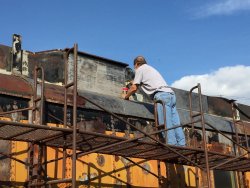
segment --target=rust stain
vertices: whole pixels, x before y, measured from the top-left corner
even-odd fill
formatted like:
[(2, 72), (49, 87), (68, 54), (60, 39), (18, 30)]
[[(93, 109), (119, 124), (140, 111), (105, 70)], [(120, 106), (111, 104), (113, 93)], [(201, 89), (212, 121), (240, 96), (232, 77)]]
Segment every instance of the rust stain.
[[(23, 78), (18, 76), (10, 75), (0, 74), (0, 81), (1, 79), (0, 86), (0, 93), (14, 96), (27, 98), (31, 99), (31, 98), (33, 94), (33, 87), (32, 83), (29, 82)], [(64, 88), (65, 87), (56, 85), (50, 84), (45, 84), (45, 97), (47, 101), (62, 104), (64, 104)], [(68, 90), (68, 104), (71, 105), (73, 104), (73, 94), (72, 90)], [(81, 107), (85, 105), (84, 99), (78, 96), (77, 101), (79, 107)]]
[(10, 55), (10, 47), (4, 46), (5, 45), (0, 45), (0, 69), (6, 69), (8, 65), (10, 56), (9, 53)]
[[(47, 101), (63, 104), (64, 104), (64, 88), (65, 87), (56, 85), (50, 84), (45, 84), (45, 97)], [(72, 105), (73, 103), (73, 90), (68, 90), (68, 104)], [(85, 101), (82, 97), (78, 96), (77, 99), (77, 104), (79, 107), (83, 107), (85, 105)]]
[(208, 150), (211, 151), (217, 152), (225, 154), (231, 154), (232, 150), (233, 149), (229, 146), (223, 143), (213, 142), (211, 144), (207, 144)]
[(64, 53), (61, 51), (50, 51), (52, 52), (42, 53), (34, 53), (36, 54), (30, 53), (28, 57), (29, 60), (28, 65), (29, 73), (29, 77), (33, 77), (33, 73), (35, 66), (42, 67), (44, 68), (45, 78), (45, 80), (51, 83), (59, 83), (59, 82), (63, 83), (64, 81), (64, 65), (63, 67), (64, 59)]
[(209, 111), (208, 112), (212, 114), (215, 114), (226, 117), (232, 117), (232, 107), (230, 103), (226, 101), (222, 98), (214, 97), (207, 97), (208, 103), (208, 107)]
[(245, 131), (248, 135), (250, 132), (250, 123), (248, 122), (238, 121), (237, 123), (236, 121), (236, 126), (238, 130), (239, 135), (240, 134), (245, 134)]
[(27, 98), (30, 98), (32, 93), (32, 88), (31, 84), (27, 82), (24, 78), (16, 76), (11, 75), (13, 76), (8, 75), (0, 74), (0, 81), (1, 79), (0, 86), (0, 93), (5, 94), (13, 95), (15, 96)]

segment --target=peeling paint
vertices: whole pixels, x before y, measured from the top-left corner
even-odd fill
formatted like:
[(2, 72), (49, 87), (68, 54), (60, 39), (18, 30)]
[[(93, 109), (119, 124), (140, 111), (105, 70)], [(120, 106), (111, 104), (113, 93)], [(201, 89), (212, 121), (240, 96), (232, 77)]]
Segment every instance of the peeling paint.
[(23, 54), (22, 61), (22, 75), (28, 76), (29, 70), (28, 62), (29, 62), (28, 58), (29, 52), (28, 52), (24, 50), (22, 54)]

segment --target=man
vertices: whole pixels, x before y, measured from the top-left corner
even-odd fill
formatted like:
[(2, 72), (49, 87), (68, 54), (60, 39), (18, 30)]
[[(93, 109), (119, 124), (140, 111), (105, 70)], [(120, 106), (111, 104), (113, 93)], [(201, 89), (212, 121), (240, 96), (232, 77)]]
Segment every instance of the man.
[[(139, 86), (140, 86), (145, 93), (150, 97), (156, 101), (160, 100), (165, 102), (166, 110), (166, 118), (167, 128), (169, 128), (180, 125), (180, 121), (178, 113), (176, 109), (176, 99), (174, 91), (169, 87), (163, 78), (157, 70), (147, 64), (146, 60), (143, 56), (139, 56), (134, 59), (135, 77), (132, 85), (128, 91), (124, 98), (125, 100), (129, 100), (129, 97), (136, 92)], [(167, 131), (167, 144), (175, 145), (180, 146), (185, 146), (185, 137), (181, 126), (178, 128), (172, 129)], [(163, 111), (162, 105), (158, 104), (157, 109), (158, 109), (158, 113), (159, 125), (164, 124), (164, 120)]]

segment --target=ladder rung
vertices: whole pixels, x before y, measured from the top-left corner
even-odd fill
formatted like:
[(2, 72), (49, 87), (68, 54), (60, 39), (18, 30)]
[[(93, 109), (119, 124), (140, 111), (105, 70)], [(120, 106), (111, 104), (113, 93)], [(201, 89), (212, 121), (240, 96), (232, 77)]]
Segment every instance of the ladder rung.
[(164, 128), (165, 127), (164, 123), (163, 125), (158, 125), (157, 128)]
[(65, 88), (68, 88), (74, 85), (74, 82), (72, 82), (67, 84), (66, 83)]
[(246, 140), (243, 140), (238, 143), (246, 143)]
[(192, 117), (196, 117), (201, 115), (200, 111), (199, 113), (192, 114)]
[(236, 120), (235, 123), (241, 123), (243, 121), (241, 120)]
[(39, 98), (34, 99), (34, 102), (37, 102), (41, 100), (41, 97), (37, 97)]

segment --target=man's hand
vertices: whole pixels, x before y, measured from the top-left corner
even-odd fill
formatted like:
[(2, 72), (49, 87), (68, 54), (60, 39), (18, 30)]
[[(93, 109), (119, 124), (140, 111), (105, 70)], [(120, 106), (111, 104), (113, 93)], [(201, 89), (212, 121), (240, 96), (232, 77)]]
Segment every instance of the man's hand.
[(124, 92), (121, 96), (121, 98), (125, 100), (129, 100), (129, 98), (127, 98), (125, 93)]
[(125, 100), (129, 100), (129, 97), (135, 93), (137, 91), (138, 87), (136, 84), (132, 84), (127, 93), (125, 97), (124, 98)]
[(126, 95), (125, 93), (123, 94), (122, 94), (121, 98), (123, 98), (125, 100), (129, 100), (129, 97), (135, 93), (137, 91), (138, 87), (136, 84), (133, 84), (129, 89)]

